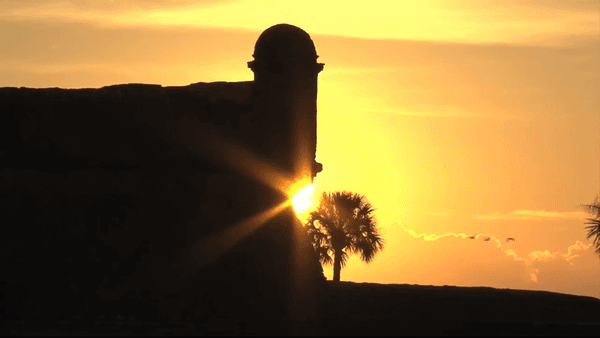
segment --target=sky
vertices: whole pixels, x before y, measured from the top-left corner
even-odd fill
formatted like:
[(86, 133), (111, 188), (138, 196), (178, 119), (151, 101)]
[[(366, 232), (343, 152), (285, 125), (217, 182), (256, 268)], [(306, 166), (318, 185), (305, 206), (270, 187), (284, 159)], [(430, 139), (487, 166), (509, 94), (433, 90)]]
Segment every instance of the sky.
[[(550, 291), (600, 298), (600, 261), (584, 228), (588, 214), (579, 206), (592, 203), (600, 190), (600, 1), (466, 1), (369, 1), (369, 7), (348, 1), (174, 1), (10, 0), (0, 2), (0, 87), (32, 87), (93, 88), (122, 83), (145, 83), (179, 87), (198, 82), (253, 80), (253, 72), (247, 68), (258, 35), (273, 24), (289, 23), (310, 33), (325, 69), (319, 74), (317, 160), (325, 166), (315, 180), (316, 192), (346, 190), (361, 193), (376, 207), (375, 215), (387, 245), (369, 265), (354, 256), (340, 274), (344, 281), (405, 284), (475, 286)], [(325, 275), (331, 280), (332, 266), (325, 266)]]

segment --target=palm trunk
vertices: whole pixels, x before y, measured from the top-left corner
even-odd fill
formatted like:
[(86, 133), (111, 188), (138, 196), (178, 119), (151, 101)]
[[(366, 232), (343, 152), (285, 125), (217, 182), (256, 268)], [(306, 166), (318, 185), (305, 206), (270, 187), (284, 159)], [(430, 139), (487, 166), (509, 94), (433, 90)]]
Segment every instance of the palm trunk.
[(333, 268), (334, 270), (333, 279), (335, 282), (339, 282), (340, 281), (341, 263), (341, 255), (338, 250), (335, 250), (334, 255), (334, 264)]

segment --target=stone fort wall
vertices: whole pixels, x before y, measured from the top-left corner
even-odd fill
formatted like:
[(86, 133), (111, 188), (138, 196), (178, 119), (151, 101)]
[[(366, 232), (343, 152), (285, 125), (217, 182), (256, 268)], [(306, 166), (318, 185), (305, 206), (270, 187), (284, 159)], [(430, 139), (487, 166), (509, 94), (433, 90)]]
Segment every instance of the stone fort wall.
[[(231, 83), (199, 83), (179, 87), (139, 84), (118, 85), (94, 89), (60, 89), (0, 88), (0, 193), (1, 253), (7, 300), (5, 319), (66, 317), (78, 314), (93, 316), (120, 311), (134, 316), (178, 321), (224, 315), (238, 318), (259, 315), (280, 316), (301, 311), (297, 299), (309, 299), (311, 286), (324, 279), (321, 268), (290, 206), (263, 222), (251, 218), (288, 200), (285, 192), (256, 178), (265, 174), (242, 154), (249, 154), (292, 178), (299, 176), (298, 151), (302, 150), (310, 161), (308, 173), (312, 178), (321, 168), (314, 160), (316, 149), (316, 75), (323, 65), (302, 61), (289, 57), (290, 46), (297, 47), (298, 27), (277, 24), (260, 36), (251, 66), (256, 81)], [(273, 48), (283, 36), (283, 48)], [(243, 236), (234, 227), (242, 222)], [(260, 42), (266, 45), (267, 54), (261, 52)], [(302, 34), (299, 44), (307, 42)]]

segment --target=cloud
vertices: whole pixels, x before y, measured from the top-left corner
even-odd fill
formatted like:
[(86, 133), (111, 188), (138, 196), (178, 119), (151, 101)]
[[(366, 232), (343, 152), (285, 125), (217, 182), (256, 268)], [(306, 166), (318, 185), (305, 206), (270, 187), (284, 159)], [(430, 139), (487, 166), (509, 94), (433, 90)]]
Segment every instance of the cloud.
[[(492, 236), (485, 234), (475, 234), (471, 235), (463, 233), (458, 234), (453, 232), (439, 235), (431, 234), (417, 234), (414, 230), (410, 229), (406, 229), (403, 225), (399, 224), (406, 233), (415, 238), (419, 238), (428, 241), (435, 241), (443, 238), (450, 237), (466, 239), (482, 239), (488, 241), (492, 241), (492, 240), (496, 243), (497, 247), (501, 247), (500, 241), (496, 238)], [(394, 223), (393, 226), (399, 225), (398, 223)]]
[(530, 272), (530, 277), (532, 281), (536, 283), (538, 282), (537, 273), (539, 273), (539, 269), (532, 269), (534, 270)]
[[(518, 8), (531, 8), (531, 10), (543, 10), (549, 8), (560, 10), (571, 11), (575, 11), (592, 12), (597, 13), (600, 9), (600, 1), (596, 0), (565, 1), (547, 0), (535, 0), (537, 1), (525, 2), (513, 2), (510, 4)], [(505, 1), (499, 2), (498, 0), (493, 0), (488, 4), (496, 6), (507, 3)]]
[[(569, 246), (566, 253), (554, 252), (553, 253), (548, 250), (530, 252), (526, 257), (519, 257), (514, 251), (509, 249), (507, 250), (501, 249), (508, 256), (512, 257), (514, 260), (523, 262), (531, 278), (531, 282), (538, 282), (539, 269), (535, 267), (537, 262), (547, 262), (559, 259), (562, 259), (568, 262), (580, 256), (574, 252), (588, 249), (593, 245), (591, 244), (586, 245), (579, 241), (574, 244)], [(573, 265), (572, 261), (569, 265)]]
[[(5, 21), (68, 22), (90, 23), (96, 25), (114, 27), (153, 26), (178, 26), (182, 23), (189, 26), (199, 26), (208, 27), (212, 25), (203, 25), (203, 12), (212, 10), (235, 1), (229, 0), (157, 0), (149, 1), (141, 0), (123, 1), (119, 0), (115, 1), (105, 0), (94, 1), (84, 0), (68, 0), (59, 2), (52, 0), (35, 0), (33, 1), (7, 1), (0, 2), (0, 19)], [(178, 17), (186, 13), (191, 13), (181, 19), (173, 20), (173, 13), (176, 13)], [(223, 28), (228, 25), (218, 25)]]
[(543, 250), (530, 252), (526, 257), (519, 257), (514, 250), (508, 249), (502, 249), (506, 255), (512, 257), (514, 260), (523, 262), (526, 266), (530, 266), (537, 262), (545, 262), (561, 258), (566, 261), (570, 261), (575, 258), (579, 257), (579, 255), (574, 253), (577, 251), (581, 251), (589, 249), (593, 244), (584, 245), (581, 241), (578, 241), (574, 244), (569, 246), (566, 253), (555, 252), (551, 252), (548, 250)]
[(584, 212), (579, 211), (573, 212), (561, 212), (541, 210), (514, 210), (508, 213), (493, 212), (486, 214), (476, 216), (477, 219), (482, 220), (515, 220), (536, 221), (553, 220), (576, 219), (584, 219), (590, 216)]
[(501, 6), (488, 1), (474, 7), (463, 1), (450, 4), (446, 1), (374, 3), (370, 6), (349, 6), (345, 3), (313, 0), (298, 2), (284, 2), (276, 0), (201, 1), (197, 0), (119, 1), (83, 1), (68, 0), (59, 2), (35, 0), (31, 1), (3, 1), (0, 10), (4, 17), (81, 21), (92, 21), (96, 23), (121, 26), (140, 25), (144, 26), (167, 25), (180, 25), (222, 27), (261, 30), (275, 23), (286, 22), (300, 26), (312, 33), (380, 39), (437, 40), (483, 43), (537, 43), (549, 37), (582, 34), (598, 34), (598, 20), (592, 6), (545, 6), (542, 12), (539, 8), (504, 2)]
[(506, 256), (510, 257), (514, 260), (523, 263), (528, 274), (532, 282), (537, 283), (540, 270), (536, 264), (540, 262), (547, 262), (557, 260), (563, 260), (569, 262), (578, 257), (577, 252), (588, 250), (592, 245), (591, 243), (587, 245), (579, 241), (567, 247), (566, 253), (556, 252), (551, 252), (548, 250), (541, 250), (530, 252), (525, 257), (519, 256), (513, 249), (503, 249), (500, 240), (493, 236), (486, 234), (480, 234), (470, 235), (462, 233), (448, 233), (439, 235), (431, 234), (418, 234), (414, 231), (406, 228), (402, 225), (395, 222), (392, 226), (400, 225), (404, 232), (412, 237), (422, 239), (426, 241), (434, 241), (445, 238), (450, 237), (465, 239), (476, 240), (493, 241), (498, 249), (502, 251)]
[(97, 0), (93, 1), (85, 0), (65, 0), (61, 1), (57, 4), (57, 0), (30, 0), (26, 1), (3, 1), (0, 5), (0, 9), (4, 10), (11, 9), (24, 9), (39, 8), (43, 7), (48, 8), (60, 7), (65, 8), (72, 8), (82, 10), (112, 11), (125, 10), (155, 9), (162, 8), (169, 9), (189, 6), (193, 5), (206, 7), (214, 4), (231, 2), (231, 0), (154, 0), (150, 1), (144, 0), (130, 0), (126, 1), (116, 0)]
[[(457, 109), (452, 107), (450, 108), (445, 107), (436, 107), (430, 110), (417, 111), (411, 110), (399, 110), (391, 111), (393, 110), (383, 111), (380, 110), (376, 111), (368, 111), (364, 113), (370, 114), (374, 113), (385, 114), (401, 115), (406, 116), (429, 117), (450, 118), (488, 118), (491, 116), (484, 114), (480, 114), (462, 111), (458, 111)], [(502, 117), (506, 119), (510, 117), (504, 116)]]

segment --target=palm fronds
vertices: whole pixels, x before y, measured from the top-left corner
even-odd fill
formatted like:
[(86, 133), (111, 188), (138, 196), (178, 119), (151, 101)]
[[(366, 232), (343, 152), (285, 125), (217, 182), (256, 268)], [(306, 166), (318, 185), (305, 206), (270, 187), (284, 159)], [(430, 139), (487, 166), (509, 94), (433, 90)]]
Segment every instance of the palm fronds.
[(313, 242), (313, 246), (319, 257), (320, 262), (325, 265), (329, 265), (338, 260), (341, 267), (344, 267), (350, 254), (359, 254), (362, 260), (369, 264), (377, 253), (384, 249), (384, 241), (378, 231), (377, 224), (374, 214), (375, 209), (367, 200), (365, 196), (347, 191), (336, 191), (330, 193), (326, 192), (322, 193), (317, 209), (311, 213), (305, 226)]
[(595, 253), (600, 254), (600, 202), (597, 196), (593, 204), (585, 205), (583, 206), (587, 211), (595, 216), (594, 218), (587, 218), (588, 222), (585, 224), (591, 224), (585, 227), (588, 231), (587, 238), (589, 239), (593, 238), (593, 244), (595, 248)]

